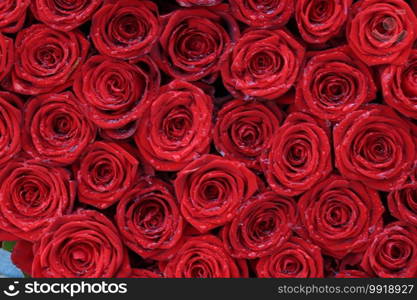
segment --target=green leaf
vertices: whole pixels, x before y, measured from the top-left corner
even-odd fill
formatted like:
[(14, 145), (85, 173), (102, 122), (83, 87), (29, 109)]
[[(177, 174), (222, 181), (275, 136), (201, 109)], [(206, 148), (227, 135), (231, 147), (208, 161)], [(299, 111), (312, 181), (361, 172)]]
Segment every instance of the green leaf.
[(3, 241), (2, 246), (2, 248), (6, 250), (7, 251), (12, 252), (13, 249), (16, 243), (15, 241)]

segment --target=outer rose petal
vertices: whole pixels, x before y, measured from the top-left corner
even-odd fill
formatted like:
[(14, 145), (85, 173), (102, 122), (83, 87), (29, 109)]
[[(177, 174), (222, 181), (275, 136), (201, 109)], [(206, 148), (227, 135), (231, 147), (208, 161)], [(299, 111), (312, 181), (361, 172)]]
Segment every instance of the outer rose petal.
[(162, 277), (158, 274), (152, 271), (145, 269), (132, 269), (132, 274), (131, 272), (130, 278), (160, 278)]
[(0, 32), (7, 33), (14, 33), (18, 31), (22, 28), (26, 18), (26, 10), (30, 3), (30, 0), (3, 0), (0, 4)]
[(360, 253), (365, 251), (370, 241), (382, 228), (382, 216), (384, 209), (378, 193), (359, 182), (349, 181), (338, 175), (332, 175), (305, 193), (299, 200), (298, 205), (301, 220), (300, 235), (304, 238), (310, 240), (321, 248), (323, 253), (340, 259), (351, 253)]
[(139, 124), (135, 136), (135, 142), (141, 154), (156, 170), (165, 171), (176, 171), (181, 169), (204, 153), (208, 153), (211, 141), (212, 123), (213, 99), (196, 86), (186, 82), (176, 80), (161, 88), (159, 96), (150, 102), (143, 111), (141, 115)]
[(323, 278), (323, 259), (320, 250), (320, 248), (298, 237), (291, 237), (289, 240), (279, 247), (275, 253), (269, 256), (262, 257), (258, 262), (256, 266), (256, 272), (258, 277), (263, 278)]
[(60, 166), (68, 165), (74, 162), (84, 152), (86, 147), (95, 140), (96, 128), (83, 114), (79, 106), (78, 99), (74, 96), (72, 92), (64, 92), (59, 94), (46, 94), (35, 97), (26, 103), (24, 110), (24, 119), (23, 148), (29, 155), (45, 164)]
[(32, 267), (32, 276), (38, 278), (42, 277), (51, 278), (99, 278), (128, 277), (131, 273), (131, 269), (127, 252), (120, 239), (118, 231), (109, 219), (100, 213), (92, 210), (79, 210), (71, 215), (63, 216), (55, 219), (39, 241), (34, 246), (34, 261)]
[(388, 205), (391, 215), (395, 217), (400, 220), (415, 226), (417, 226), (417, 183), (407, 184), (400, 189), (390, 192), (388, 196)]
[(381, 232), (375, 237), (365, 253), (362, 260), (361, 267), (367, 272), (383, 278), (415, 278), (417, 275), (417, 229), (413, 226), (411, 226), (404, 222), (396, 222), (390, 224)]
[(344, 270), (346, 271), (342, 271), (336, 274), (335, 278), (369, 278), (372, 277), (368, 274), (362, 271), (358, 270)]
[(195, 6), (213, 6), (221, 3), (224, 0), (177, 0), (177, 3), (182, 6), (186, 7)]
[(7, 37), (0, 33), (0, 81), (2, 81), (9, 73), (12, 68), (12, 67), (14, 60), (14, 52), (13, 39)]
[(258, 188), (258, 178), (240, 162), (227, 160), (221, 157), (213, 155), (204, 155), (188, 165), (178, 173), (175, 183), (176, 194), (181, 206), (181, 210), (182, 214), (187, 221), (202, 233), (204, 233), (214, 228), (225, 224), (235, 218), (238, 209), (242, 204), (246, 200), (254, 194)]
[(362, 0), (357, 2), (352, 7), (351, 18), (348, 23), (346, 35), (349, 45), (357, 56), (364, 62), (369, 65), (394, 64), (401, 64), (405, 62), (417, 37), (417, 19), (410, 7), (404, 0), (387, 0), (382, 2), (378, 0)]
[(32, 273), (32, 266), (34, 257), (33, 252), (33, 244), (29, 242), (22, 240), (18, 240), (20, 241), (17, 241), (13, 248), (11, 259), (14, 265), (15, 265), (22, 271), (30, 276)]

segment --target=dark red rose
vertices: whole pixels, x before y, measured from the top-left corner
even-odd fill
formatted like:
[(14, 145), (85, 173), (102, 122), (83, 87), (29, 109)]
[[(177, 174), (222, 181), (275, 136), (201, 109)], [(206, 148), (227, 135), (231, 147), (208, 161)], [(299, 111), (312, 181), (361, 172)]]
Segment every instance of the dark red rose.
[(384, 101), (389, 105), (404, 115), (412, 118), (417, 119), (417, 50), (412, 50), (410, 55), (406, 63), (401, 65), (388, 65), (381, 74), (381, 83), (383, 90)]
[(405, 62), (417, 37), (417, 19), (414, 13), (406, 2), (402, 0), (388, 0), (384, 1), (376, 0), (362, 0), (355, 3), (352, 7), (351, 14), (351, 18), (348, 23), (346, 35), (349, 45), (357, 56), (364, 62), (369, 65), (394, 64), (401, 64)]
[(353, 0), (298, 0), (295, 5), (295, 16), (299, 31), (302, 37), (307, 43), (316, 44), (320, 44), (325, 43), (332, 38), (339, 35), (344, 27), (344, 26), (349, 14), (349, 10)]
[(131, 249), (145, 259), (151, 257), (163, 254), (173, 248), (179, 241), (182, 236), (184, 222), (179, 210), (173, 187), (159, 179), (150, 177), (142, 179), (120, 199), (117, 208), (116, 217), (117, 225), (121, 233), (123, 242)]
[(33, 252), (33, 243), (23, 240), (18, 240), (14, 246), (13, 249), (11, 256), (11, 259), (14, 265), (20, 269), (21, 271), (30, 276), (32, 273), (32, 265), (34, 257)]
[(7, 33), (14, 33), (18, 31), (22, 28), (25, 21), (27, 8), (30, 4), (30, 0), (2, 0), (0, 3), (0, 32)]
[(204, 233), (216, 227), (223, 225), (235, 218), (239, 207), (258, 190), (258, 178), (240, 162), (228, 160), (218, 156), (212, 155), (205, 155), (200, 158), (192, 162), (179, 172), (175, 181), (175, 187), (177, 198), (181, 205), (181, 210), (182, 214), (187, 221), (202, 233)]
[(273, 190), (280, 195), (291, 196), (299, 195), (305, 191), (310, 189), (321, 180), (328, 176), (332, 169), (331, 160), (331, 150), (328, 133), (314, 118), (306, 114), (297, 112), (294, 112), (289, 114), (283, 125), (278, 130), (276, 134), (270, 141), (271, 147), (264, 153), (261, 163), (266, 179)]
[(263, 278), (323, 278), (323, 258), (320, 251), (320, 248), (298, 237), (291, 237), (290, 239), (280, 246), (274, 254), (260, 258), (256, 266), (256, 272), (258, 277)]
[(10, 88), (16, 92), (23, 94), (32, 95), (51, 92), (58, 92), (63, 90), (71, 85), (74, 75), (78, 69), (84, 62), (89, 47), (89, 43), (80, 32), (74, 31), (66, 33), (54, 30), (43, 24), (36, 24), (24, 29), (17, 34), (15, 45), (15, 62), (11, 74), (11, 84)]
[(100, 53), (109, 56), (121, 59), (135, 60), (139, 57), (149, 53), (158, 39), (160, 32), (160, 22), (158, 8), (155, 4), (149, 1), (111, 0), (106, 2), (100, 10), (93, 16), (91, 28), (91, 36), (95, 46)]
[(3, 167), (0, 173), (0, 182), (2, 183), (0, 187), (0, 228), (5, 231), (11, 233), (20, 238), (30, 241), (35, 241), (40, 238), (54, 217), (61, 216), (72, 211), (75, 195), (75, 182), (71, 179), (70, 174), (67, 170), (60, 168), (54, 168), (45, 166), (33, 161), (24, 161), (16, 160), (9, 163)]
[(76, 28), (90, 19), (94, 13), (102, 4), (103, 0), (74, 0), (70, 1), (54, 0), (33, 0), (31, 3), (31, 9), (36, 19), (54, 29), (64, 31), (70, 31)]
[(281, 26), (285, 25), (291, 17), (294, 11), (294, 0), (245, 0), (229, 0), (232, 12), (235, 17), (242, 22), (250, 26), (258, 27)]
[(220, 239), (212, 235), (201, 235), (188, 238), (177, 252), (175, 256), (169, 260), (162, 270), (165, 277), (170, 278), (240, 278), (248, 276), (248, 272), (246, 262), (235, 260), (226, 252)]
[(224, 105), (217, 115), (217, 119), (214, 131), (214, 143), (218, 151), (226, 158), (234, 159), (245, 163), (247, 167), (260, 170), (260, 157), (267, 147), (269, 141), (276, 133), (284, 117), (283, 113), (275, 103), (271, 102), (262, 103), (258, 102), (239, 100), (232, 100)]
[(351, 113), (344, 118), (333, 130), (334, 142), (334, 149), (336, 157), (336, 166), (343, 176), (349, 179), (360, 181), (372, 188), (383, 191), (388, 191), (396, 189), (403, 184), (411, 172), (416, 158), (417, 142), (413, 125), (408, 120), (400, 118), (392, 109), (387, 106), (381, 105), (368, 105), (359, 110)]
[(378, 193), (360, 182), (346, 180), (342, 177), (337, 175), (333, 175), (313, 187), (301, 197), (298, 203), (301, 221), (300, 235), (305, 239), (310, 240), (321, 248), (323, 254), (332, 256), (341, 259), (350, 253), (360, 253), (365, 251), (370, 241), (382, 228), (382, 216), (384, 209)]
[(146, 161), (150, 163), (156, 170), (165, 171), (176, 171), (181, 169), (201, 155), (208, 153), (210, 146), (212, 130), (212, 123), (213, 99), (201, 89), (194, 85), (183, 81), (175, 80), (164, 86), (160, 90), (159, 96), (147, 105), (141, 116), (135, 136), (135, 141), (139, 151)]
[(175, 79), (181, 79), (187, 81), (196, 81), (208, 77), (206, 80), (210, 82), (215, 80), (219, 66), (225, 55), (231, 46), (239, 37), (239, 29), (237, 23), (228, 13), (228, 5), (220, 5), (215, 7), (203, 8), (179, 9), (168, 15), (164, 19), (164, 29), (160, 38), (159, 45), (153, 50), (153, 56), (162, 70)]
[(151, 101), (153, 97), (157, 94), (160, 83), (160, 75), (156, 65), (150, 58), (146, 57), (140, 58), (137, 64), (132, 64), (119, 60), (100, 55), (91, 57), (87, 61), (82, 67), (75, 80), (73, 88), (86, 114), (98, 127), (106, 129), (116, 129), (121, 128), (138, 119), (142, 108)]
[(128, 277), (131, 273), (131, 269), (127, 252), (120, 239), (118, 231), (109, 219), (102, 214), (98, 212), (90, 210), (80, 210), (73, 214), (56, 218), (43, 235), (41, 239), (34, 245), (34, 261), (32, 267), (32, 275), (36, 278), (42, 277), (53, 278), (99, 278)]
[(21, 110), (23, 103), (18, 97), (10, 93), (0, 91), (0, 165), (4, 164), (12, 159), (20, 152), (22, 145), (21, 133), (22, 121), (22, 115)]
[(370, 71), (367, 66), (355, 58), (349, 47), (344, 46), (320, 52), (315, 53), (309, 60), (302, 74), (301, 82), (297, 85), (296, 101), (296, 105), (298, 109), (307, 111), (320, 118), (333, 121), (337, 121), (356, 109), (363, 104), (375, 99), (376, 95), (376, 87)]
[(335, 278), (370, 278), (370, 275), (362, 271), (358, 270), (343, 270), (345, 271), (338, 272), (335, 276)]
[(195, 6), (213, 6), (221, 3), (224, 0), (177, 0), (177, 3), (182, 6), (186, 7)]
[(7, 37), (0, 33), (0, 81), (2, 81), (9, 73), (12, 68), (14, 60), (14, 52), (13, 39)]
[(391, 215), (402, 221), (406, 222), (412, 225), (417, 226), (417, 183), (407, 184), (400, 189), (392, 191), (388, 194), (388, 205)]
[(417, 231), (416, 227), (408, 225), (403, 222), (395, 222), (390, 224), (372, 240), (372, 242), (365, 253), (363, 257), (361, 265), (365, 272), (384, 278), (415, 278), (417, 275)]
[(298, 76), (300, 67), (303, 61), (305, 50), (290, 34), (283, 30), (250, 30), (243, 35), (229, 53), (226, 61), (222, 64), (221, 71), (223, 83), (227, 89), (235, 98), (246, 99), (274, 100), (287, 92), (294, 84)]
[(78, 184), (78, 193), (79, 201), (93, 206), (100, 209), (104, 209), (119, 201), (134, 184), (138, 174), (139, 161), (135, 156), (132, 148), (126, 145), (108, 142), (97, 141), (84, 150), (85, 154), (80, 159), (79, 166), (75, 167), (75, 172)]
[(160, 278), (162, 277), (158, 274), (152, 271), (145, 269), (132, 269), (132, 274), (131, 272), (130, 278)]
[(225, 225), (222, 231), (222, 237), (225, 247), (233, 257), (251, 259), (268, 255), (277, 251), (291, 236), (292, 228), (295, 227), (298, 221), (298, 213), (296, 204), (293, 199), (280, 196), (272, 192), (265, 192), (255, 196), (240, 207), (237, 215), (233, 218), (231, 222)]
[(26, 103), (24, 110), (23, 148), (29, 155), (43, 163), (58, 166), (68, 165), (74, 162), (84, 152), (86, 147), (94, 141), (96, 133), (95, 127), (83, 114), (79, 106), (77, 98), (70, 92), (64, 92), (59, 94), (51, 93), (38, 96)]

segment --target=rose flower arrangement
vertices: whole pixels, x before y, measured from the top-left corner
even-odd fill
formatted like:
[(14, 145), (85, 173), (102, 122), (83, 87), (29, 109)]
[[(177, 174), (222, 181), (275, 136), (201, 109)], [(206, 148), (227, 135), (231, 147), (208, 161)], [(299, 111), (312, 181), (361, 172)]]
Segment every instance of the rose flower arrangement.
[(0, 241), (15, 241), (11, 256), (15, 265), (31, 277), (235, 278), (256, 277), (417, 277), (417, 1), (394, 0), (41, 0), (5, 0), (0, 2)]

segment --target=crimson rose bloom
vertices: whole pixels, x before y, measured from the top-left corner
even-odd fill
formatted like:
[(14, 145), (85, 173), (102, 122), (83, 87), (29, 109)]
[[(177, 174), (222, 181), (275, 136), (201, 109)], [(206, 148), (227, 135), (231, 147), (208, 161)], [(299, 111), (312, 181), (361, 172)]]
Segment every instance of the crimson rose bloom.
[(390, 224), (381, 232), (375, 237), (365, 253), (362, 260), (361, 267), (367, 272), (383, 278), (415, 278), (417, 275), (417, 227), (411, 226), (404, 222), (395, 222)]
[(357, 2), (352, 6), (351, 19), (348, 23), (346, 35), (349, 45), (357, 56), (364, 62), (369, 65), (394, 64), (401, 64), (405, 62), (417, 37), (417, 19), (414, 13), (406, 2), (402, 0), (387, 0), (383, 1), (377, 0), (362, 0)]
[(291, 237), (290, 239), (277, 249), (275, 253), (269, 256), (262, 257), (258, 262), (256, 266), (256, 273), (259, 278), (323, 278), (323, 258), (320, 251), (320, 248), (298, 237)]
[(73, 89), (78, 97), (87, 117), (89, 117), (98, 127), (108, 129), (117, 129), (125, 126), (132, 122), (137, 120), (142, 108), (146, 104), (157, 94), (160, 83), (160, 75), (156, 65), (149, 57), (140, 58), (137, 64), (130, 64), (126, 62), (100, 55), (90, 57), (82, 67), (75, 80)]
[(166, 265), (162, 270), (165, 276), (169, 278), (240, 278), (248, 276), (247, 266), (245, 261), (234, 260), (226, 251), (223, 246), (222, 241), (213, 235), (201, 235), (199, 236), (189, 237), (184, 243), (173, 258), (168, 261)]
[(78, 210), (75, 214), (69, 215), (56, 218), (43, 235), (41, 239), (34, 245), (34, 259), (32, 267), (32, 275), (37, 278), (41, 277), (58, 278), (98, 278), (129, 277), (131, 270), (127, 253), (119, 237), (119, 233), (115, 227), (108, 218), (98, 212), (90, 210)]
[(18, 31), (22, 28), (26, 18), (26, 12), (27, 8), (30, 4), (31, 0), (2, 0), (0, 3), (0, 32), (7, 33), (14, 33)]
[(36, 18), (43, 23), (54, 29), (64, 31), (71, 31), (91, 18), (95, 11), (99, 8), (103, 1), (104, 0), (78, 0), (72, 1), (52, 0), (33, 0), (31, 3), (31, 10)]
[(59, 92), (72, 85), (73, 75), (84, 62), (89, 47), (89, 43), (80, 32), (74, 31), (66, 33), (54, 30), (43, 24), (35, 24), (28, 28), (24, 29), (17, 34), (15, 45), (15, 60), (14, 67), (11, 74), (11, 88), (16, 92), (23, 94), (32, 95), (50, 92)]
[(144, 258), (154, 257), (168, 251), (176, 245), (182, 236), (184, 222), (179, 210), (173, 187), (156, 178), (143, 178), (126, 194), (121, 199), (117, 207), (116, 217), (117, 225), (122, 235), (122, 239), (127, 246)]
[(314, 118), (306, 114), (298, 112), (293, 112), (288, 116), (283, 125), (277, 132), (270, 142), (271, 146), (265, 153), (261, 162), (266, 179), (273, 190), (280, 195), (291, 196), (298, 195), (311, 188), (322, 179), (328, 176), (332, 169), (331, 160), (331, 151), (328, 133), (325, 130)]
[(238, 160), (244, 163), (250, 168), (260, 169), (260, 157), (267, 147), (269, 141), (276, 133), (284, 117), (283, 113), (275, 103), (269, 102), (263, 104), (258, 102), (239, 100), (232, 100), (224, 105), (217, 115), (217, 120), (214, 132), (214, 142), (217, 149), (225, 158)]
[(390, 192), (388, 196), (388, 205), (391, 215), (402, 221), (406, 222), (412, 225), (417, 226), (417, 183), (403, 185), (401, 189)]
[(164, 20), (164, 29), (160, 38), (159, 45), (153, 50), (153, 56), (162, 70), (172, 77), (178, 79), (182, 79), (186, 81), (196, 81), (211, 75), (206, 81), (213, 82), (216, 78), (219, 65), (227, 51), (231, 46), (239, 37), (239, 29), (237, 23), (228, 13), (228, 5), (219, 5), (219, 6), (204, 8), (179, 9), (168, 15)]
[(150, 1), (128, 0), (111, 0), (106, 2), (100, 10), (94, 14), (91, 27), (91, 36), (95, 46), (100, 53), (109, 56), (121, 59), (135, 60), (139, 57), (149, 53), (154, 44), (158, 39), (160, 32), (160, 23), (158, 9), (156, 5)]
[(273, 100), (286, 93), (294, 84), (297, 78), (303, 59), (305, 52), (304, 48), (288, 33), (283, 30), (248, 30), (239, 40), (227, 57), (221, 68), (221, 72), (224, 85), (227, 89), (235, 98), (248, 99)]
[(105, 142), (97, 141), (89, 146), (85, 151), (84, 156), (80, 158), (79, 166), (75, 167), (75, 172), (78, 184), (78, 193), (79, 201), (101, 209), (105, 209), (121, 199), (121, 198), (133, 185), (138, 174), (139, 161), (134, 155), (132, 149), (127, 145), (119, 144), (111, 142)]
[(417, 50), (412, 50), (407, 62), (402, 65), (388, 65), (381, 74), (381, 84), (383, 89), (384, 101), (389, 105), (406, 116), (417, 119), (417, 82), (416, 78), (417, 70)]
[(277, 251), (283, 243), (289, 239), (292, 229), (298, 221), (298, 215), (296, 203), (293, 199), (280, 196), (272, 192), (264, 192), (254, 197), (243, 204), (235, 218), (229, 223), (225, 225), (222, 231), (222, 237), (225, 247), (233, 257), (251, 259), (268, 255)]
[(300, 83), (297, 85), (296, 104), (297, 108), (308, 111), (320, 118), (333, 121), (337, 121), (363, 104), (374, 99), (376, 95), (376, 88), (370, 71), (367, 66), (355, 58), (349, 47), (343, 46), (344, 47), (335, 48), (317, 53), (311, 57), (304, 69)]
[(130, 277), (131, 278), (160, 278), (162, 277), (158, 274), (152, 271), (145, 269), (132, 269), (132, 271)]
[(10, 93), (0, 91), (0, 165), (1, 165), (7, 162), (17, 155), (20, 152), (22, 144), (21, 135), (22, 120), (22, 116), (21, 109), (23, 105), (22, 101), (16, 96)]
[(383, 191), (388, 191), (396, 189), (403, 184), (412, 170), (416, 156), (417, 142), (413, 125), (408, 120), (400, 118), (392, 109), (387, 106), (381, 105), (368, 105), (359, 110), (351, 113), (344, 118), (333, 130), (334, 142), (334, 148), (336, 156), (336, 166), (343, 176), (349, 179), (360, 181), (372, 188)]
[(36, 241), (41, 237), (46, 228), (54, 217), (61, 216), (72, 211), (75, 195), (75, 182), (72, 180), (68, 171), (62, 168), (54, 168), (45, 166), (33, 161), (26, 161), (16, 160), (4, 166), (0, 174), (0, 182), (2, 183), (0, 187), (0, 229), (13, 234), (19, 238), (31, 241)]
[(208, 153), (211, 141), (212, 123), (213, 99), (196, 86), (186, 82), (175, 80), (160, 89), (160, 95), (145, 107), (142, 114), (135, 137), (135, 141), (140, 153), (151, 166), (160, 171), (175, 171), (179, 170), (197, 158), (202, 154)]
[(240, 162), (228, 160), (218, 156), (212, 155), (205, 155), (192, 162), (179, 172), (175, 181), (175, 187), (177, 198), (181, 205), (181, 210), (182, 214), (187, 221), (202, 233), (224, 224), (235, 218), (238, 209), (244, 201), (251, 197), (258, 190), (258, 178)]
[(305, 41), (312, 44), (319, 44), (324, 43), (336, 36), (342, 31), (348, 16), (350, 7), (352, 3), (352, 0), (329, 0), (325, 1), (319, 0), (297, 0), (295, 8), (295, 16), (300, 34)]
[(195, 6), (213, 6), (221, 3), (224, 0), (177, 0), (177, 3), (182, 6), (186, 7)]
[(74, 162), (85, 150), (88, 145), (94, 141), (96, 132), (95, 127), (83, 114), (79, 106), (78, 101), (71, 92), (65, 92), (58, 94), (45, 94), (36, 97), (27, 102), (24, 111), (23, 149), (32, 157), (44, 163), (59, 166), (68, 165)]
[(346, 180), (342, 177), (337, 175), (333, 175), (315, 186), (301, 197), (298, 203), (298, 207), (300, 212), (301, 224), (300, 233), (303, 238), (310, 240), (315, 244), (319, 246), (324, 254), (341, 259), (350, 253), (359, 253), (364, 251), (373, 237), (382, 227), (382, 216), (384, 208), (377, 192), (369, 188), (360, 182)]
[(247, 25), (256, 27), (281, 26), (285, 25), (291, 17), (294, 11), (294, 0), (269, 0), (265, 1), (249, 0), (229, 0), (232, 12), (235, 17), (242, 22), (247, 24)]
[(14, 52), (13, 41), (12, 39), (7, 37), (0, 33), (0, 81), (1, 81), (7, 76), (11, 69), (13, 64), (14, 58)]

